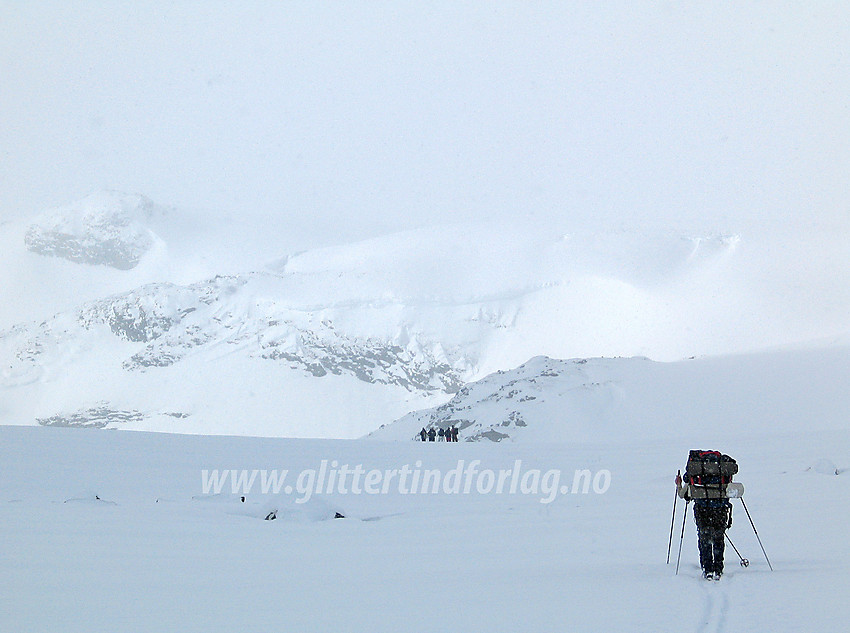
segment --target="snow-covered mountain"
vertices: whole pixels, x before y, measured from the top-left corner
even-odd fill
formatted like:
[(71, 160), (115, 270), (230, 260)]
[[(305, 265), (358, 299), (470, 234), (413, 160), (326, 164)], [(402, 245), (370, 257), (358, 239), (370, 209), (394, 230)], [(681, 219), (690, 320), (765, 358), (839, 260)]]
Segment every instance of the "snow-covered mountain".
[[(286, 280), (277, 275), (259, 273), (218, 278), (192, 285), (154, 284), (87, 304), (74, 312), (62, 313), (39, 324), (17, 326), (0, 335), (4, 365), (1, 381), (8, 396), (6, 413), (11, 420), (53, 425), (264, 434), (363, 433), (375, 424), (372, 420), (433, 402), (459, 390), (474, 363), (461, 349), (446, 349), (440, 341), (406, 331), (393, 338), (359, 335), (336, 328), (332, 315), (294, 309), (279, 300), (286, 295)], [(311, 392), (323, 394), (324, 406), (315, 407)]]
[(371, 438), (398, 440), (417, 439), (420, 429), (459, 427), (459, 439), (470, 441), (517, 442), (584, 441), (609, 434), (623, 440), (658, 439), (681, 436), (710, 442), (729, 435), (744, 433), (770, 433), (772, 429), (801, 427), (825, 429), (845, 429), (850, 408), (850, 395), (845, 386), (850, 373), (850, 345), (818, 349), (792, 350), (661, 363), (644, 358), (600, 358), (560, 360), (540, 356), (511, 371), (500, 371), (463, 387), (450, 401), (434, 408), (410, 413), (394, 423), (370, 434)]
[(0, 221), (0, 329), (28, 321), (40, 321), (59, 312), (76, 310), (83, 302), (92, 301), (154, 283), (190, 284), (219, 275), (228, 275), (262, 270), (266, 263), (315, 243), (288, 224), (284, 217), (278, 224), (221, 212), (170, 207), (141, 195), (105, 190), (96, 192), (78, 201), (46, 210), (33, 216)]
[[(240, 224), (160, 206), (141, 196), (104, 191), (25, 223), (1, 225), (5, 327), (0, 332), (0, 388), (4, 394), (0, 418), (5, 423), (86, 425), (184, 432), (358, 437), (415, 409), (443, 404), (468, 382), (498, 370), (511, 370), (534, 356), (567, 357), (644, 355), (661, 361), (784, 345), (817, 337), (841, 337), (850, 299), (842, 271), (826, 277), (836, 250), (826, 240), (818, 251), (801, 242), (789, 245), (789, 255), (777, 256), (774, 243), (731, 233), (701, 236), (633, 231), (594, 234), (553, 232), (551, 228), (502, 223), (437, 226), (388, 235), (357, 243), (286, 253), (284, 227)], [(809, 256), (804, 266), (796, 258), (801, 251)]]

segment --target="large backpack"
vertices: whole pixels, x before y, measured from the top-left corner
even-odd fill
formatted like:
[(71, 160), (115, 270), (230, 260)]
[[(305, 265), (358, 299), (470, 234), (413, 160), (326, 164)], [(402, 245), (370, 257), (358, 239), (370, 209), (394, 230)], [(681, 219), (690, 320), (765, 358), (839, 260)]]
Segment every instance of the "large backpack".
[(727, 487), (738, 470), (737, 462), (729, 456), (716, 451), (691, 450), (686, 468), (686, 480), (689, 486), (689, 496), (694, 499), (721, 499), (727, 497)]

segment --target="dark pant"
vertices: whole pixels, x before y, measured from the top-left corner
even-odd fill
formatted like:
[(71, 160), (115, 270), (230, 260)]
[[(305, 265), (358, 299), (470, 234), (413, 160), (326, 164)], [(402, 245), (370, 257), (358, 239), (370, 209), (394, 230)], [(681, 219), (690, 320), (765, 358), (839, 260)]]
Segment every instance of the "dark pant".
[(725, 543), (724, 540), (724, 530), (715, 528), (706, 528), (702, 530), (698, 530), (700, 561), (701, 566), (704, 572), (709, 573), (723, 573)]
[(723, 573), (723, 561), (725, 546), (724, 537), (728, 519), (728, 513), (725, 507), (715, 508), (695, 506), (694, 515), (698, 533), (700, 560), (701, 567), (705, 573)]

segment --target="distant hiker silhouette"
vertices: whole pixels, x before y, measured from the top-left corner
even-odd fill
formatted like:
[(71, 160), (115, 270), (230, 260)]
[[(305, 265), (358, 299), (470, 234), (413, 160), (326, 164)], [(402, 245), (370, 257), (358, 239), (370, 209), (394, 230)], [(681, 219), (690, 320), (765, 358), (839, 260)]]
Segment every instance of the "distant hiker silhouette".
[(425, 428), (423, 427), (420, 432), (419, 435), (421, 439), (422, 442), (425, 442), (427, 439), (427, 432)]
[(451, 429), (451, 441), (456, 442), (458, 442), (458, 429), (456, 426), (452, 426)]
[(438, 437), (439, 437), (438, 441), (444, 441), (445, 439), (445, 432), (443, 428), (440, 428), (438, 431)]
[(433, 427), (429, 429), (428, 433), (428, 437), (430, 442), (434, 442), (436, 438), (436, 431)]

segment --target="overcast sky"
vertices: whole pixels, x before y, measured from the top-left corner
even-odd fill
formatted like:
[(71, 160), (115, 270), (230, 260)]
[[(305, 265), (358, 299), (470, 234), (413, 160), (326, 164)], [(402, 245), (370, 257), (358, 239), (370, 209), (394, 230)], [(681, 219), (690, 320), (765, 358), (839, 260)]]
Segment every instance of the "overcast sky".
[(647, 224), (730, 231), (811, 225), (843, 228), (850, 215), (850, 3), (706, 2), (407, 3), (15, 2), (0, 0), (0, 175), (0, 218), (28, 214), (72, 201), (103, 187), (142, 193), (163, 204), (265, 218), (307, 226), (328, 243), (419, 225), (496, 216), (577, 227)]

